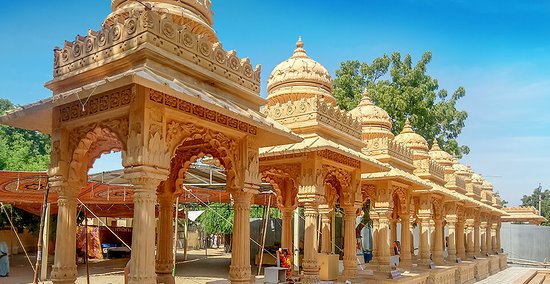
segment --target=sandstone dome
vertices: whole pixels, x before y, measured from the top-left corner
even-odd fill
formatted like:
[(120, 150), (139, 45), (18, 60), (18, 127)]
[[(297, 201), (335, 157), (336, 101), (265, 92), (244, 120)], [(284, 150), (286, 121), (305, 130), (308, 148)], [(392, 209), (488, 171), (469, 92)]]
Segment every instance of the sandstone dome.
[(277, 65), (271, 73), (267, 83), (268, 101), (268, 105), (272, 105), (289, 101), (295, 101), (304, 98), (319, 96), (332, 105), (336, 105), (336, 101), (332, 95), (332, 80), (330, 74), (324, 66), (309, 57), (305, 51), (303, 41), (299, 39), (293, 54), (290, 58)]
[(350, 111), (351, 114), (361, 122), (363, 137), (368, 139), (371, 138), (377, 138), (382, 137), (393, 138), (394, 136), (391, 131), (392, 125), (392, 120), (388, 113), (383, 109), (373, 104), (367, 90), (365, 90), (362, 97), (361, 101), (358, 106)]

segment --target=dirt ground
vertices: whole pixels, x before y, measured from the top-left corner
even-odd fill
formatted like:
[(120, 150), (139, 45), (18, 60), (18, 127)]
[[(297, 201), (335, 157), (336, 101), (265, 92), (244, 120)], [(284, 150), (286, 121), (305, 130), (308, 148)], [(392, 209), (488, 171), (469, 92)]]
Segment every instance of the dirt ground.
[[(223, 249), (209, 249), (207, 257), (204, 250), (197, 251), (195, 250), (189, 252), (189, 256), (187, 261), (183, 261), (183, 251), (178, 251), (177, 257), (176, 276), (176, 283), (186, 283), (199, 284), (228, 283), (227, 279), (231, 256), (230, 254), (224, 253)], [(113, 259), (111, 260), (90, 260), (90, 283), (105, 284), (124, 283), (123, 271), (129, 259)], [(0, 284), (7, 284), (32, 283), (33, 277), (33, 271), (27, 259), (24, 255), (16, 255), (10, 257), (10, 276), (5, 278), (0, 278)], [(82, 264), (78, 264), (78, 278), (76, 283), (81, 284), (86, 284), (86, 266)], [(49, 264), (48, 277), (54, 257), (50, 255)], [(31, 258), (31, 263), (35, 263), (34, 254)], [(52, 283), (49, 281), (39, 282), (42, 283)]]

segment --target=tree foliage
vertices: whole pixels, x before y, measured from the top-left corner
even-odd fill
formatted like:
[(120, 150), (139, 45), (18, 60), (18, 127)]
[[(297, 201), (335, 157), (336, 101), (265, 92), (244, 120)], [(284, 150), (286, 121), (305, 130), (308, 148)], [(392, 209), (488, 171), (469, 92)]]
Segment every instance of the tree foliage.
[[(29, 131), (2, 125), (0, 125), (0, 170), (21, 171), (37, 171), (46, 170), (49, 164), (50, 152), (50, 137), (35, 131)], [(25, 211), (6, 204), (5, 206), (15, 227), (19, 229), (28, 229), (33, 233), (38, 233), (38, 228), (40, 220), (39, 217)], [(4, 99), (0, 99), (0, 115), (15, 107), (9, 100)], [(4, 212), (0, 211), (0, 227), (8, 227), (9, 223)]]
[[(192, 210), (204, 210), (204, 213), (198, 218), (198, 222), (203, 226), (207, 234), (216, 234), (220, 233), (225, 234), (231, 234), (233, 230), (234, 213), (232, 204), (224, 203), (210, 203), (208, 207), (204, 206), (193, 207)], [(252, 205), (250, 209), (250, 218), (262, 218), (264, 207), (257, 205)], [(270, 208), (270, 218), (276, 218), (280, 217), (280, 212), (275, 208)]]
[[(539, 196), (541, 200), (541, 215), (545, 217), (548, 220), (550, 220), (550, 189), (543, 190), (542, 186), (539, 186), (532, 191), (534, 192), (530, 195), (523, 195), (522, 200), (522, 206), (532, 206), (538, 210), (539, 206)], [(550, 226), (550, 221), (545, 222), (541, 225)]]
[(464, 145), (459, 145), (456, 139), (465, 125), (467, 112), (456, 109), (456, 104), (466, 93), (463, 87), (457, 88), (450, 96), (446, 89), (440, 89), (438, 81), (427, 74), (427, 66), (432, 58), (431, 52), (425, 52), (420, 60), (414, 66), (411, 57), (408, 53), (403, 59), (399, 52), (394, 52), (391, 56), (385, 55), (374, 59), (370, 64), (356, 60), (342, 62), (334, 80), (334, 95), (340, 107), (346, 110), (350, 110), (358, 105), (365, 89), (368, 91), (374, 103), (386, 110), (393, 120), (392, 132), (397, 135), (403, 128), (405, 120), (409, 117), (416, 132), (431, 142), (435, 137), (443, 149), (459, 157), (469, 153), (469, 148)]

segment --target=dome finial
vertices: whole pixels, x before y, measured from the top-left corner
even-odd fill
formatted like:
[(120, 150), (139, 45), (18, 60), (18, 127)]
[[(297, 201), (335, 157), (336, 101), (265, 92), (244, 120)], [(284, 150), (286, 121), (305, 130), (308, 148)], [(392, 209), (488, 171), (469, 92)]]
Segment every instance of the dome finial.
[(434, 138), (432, 145), (431, 151), (439, 151), (441, 150), (438, 144), (438, 142), (436, 138)]
[(405, 123), (405, 125), (402, 131), (400, 132), (403, 133), (414, 133), (414, 132), (411, 125), (409, 118), (407, 116)]
[(295, 49), (292, 57), (290, 58), (299, 58), (308, 57), (304, 48), (304, 44), (300, 35), (299, 38), (297, 42), (296, 43), (296, 49)]
[(367, 88), (365, 88), (363, 92), (361, 100), (359, 105), (364, 106), (373, 105), (369, 94)]

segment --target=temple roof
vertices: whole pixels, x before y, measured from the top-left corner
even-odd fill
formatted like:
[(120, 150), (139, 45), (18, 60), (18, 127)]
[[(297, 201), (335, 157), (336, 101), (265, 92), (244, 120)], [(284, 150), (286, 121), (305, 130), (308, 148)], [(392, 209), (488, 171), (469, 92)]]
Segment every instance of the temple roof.
[(363, 172), (381, 171), (385, 171), (389, 170), (389, 165), (380, 162), (375, 159), (360, 152), (344, 146), (322, 137), (317, 136), (306, 138), (301, 142), (292, 144), (280, 145), (277, 146), (260, 148), (260, 158), (275, 156), (281, 156), (290, 154), (305, 153), (324, 150), (330, 150), (339, 154), (359, 160), (361, 163)]
[(534, 207), (531, 206), (527, 207), (518, 207), (502, 208), (509, 216), (503, 216), (501, 219), (502, 222), (528, 222), (534, 224), (539, 224), (548, 221), (545, 217), (539, 215), (540, 213)]
[(298, 141), (302, 140), (284, 126), (257, 111), (221, 98), (208, 89), (198, 89), (184, 82), (174, 79), (168, 79), (147, 68), (141, 67), (108, 77), (104, 80), (62, 93), (50, 98), (12, 110), (0, 117), (0, 123), (20, 128), (35, 130), (45, 133), (51, 133), (52, 111), (54, 107), (78, 100), (78, 96), (83, 96), (84, 93), (94, 90), (99, 93), (110, 84), (117, 84), (121, 85), (134, 83), (159, 90), (192, 103), (199, 104), (205, 107), (231, 117), (236, 117), (258, 128), (257, 142), (262, 146), (266, 146)]
[(291, 57), (277, 65), (271, 73), (267, 83), (268, 101), (269, 105), (291, 101), (317, 96), (321, 97), (328, 103), (332, 105), (336, 105), (336, 101), (332, 94), (333, 85), (330, 74), (324, 66), (309, 57), (304, 48), (304, 44), (300, 37), (296, 45), (296, 49)]

